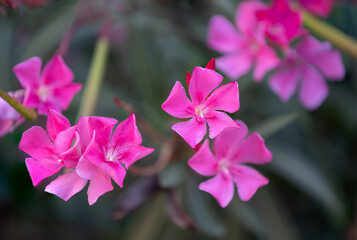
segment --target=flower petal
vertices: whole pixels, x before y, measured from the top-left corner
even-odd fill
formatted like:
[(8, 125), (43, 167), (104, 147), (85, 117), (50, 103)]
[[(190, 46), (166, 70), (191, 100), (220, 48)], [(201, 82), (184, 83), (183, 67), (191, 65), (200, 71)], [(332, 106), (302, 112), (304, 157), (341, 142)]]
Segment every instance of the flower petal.
[(118, 148), (124, 148), (130, 146), (135, 146), (141, 144), (142, 140), (142, 138), (136, 124), (136, 119), (134, 114), (131, 114), (127, 119), (119, 123), (114, 132), (111, 139), (111, 143), (114, 144)]
[(77, 164), (81, 156), (82, 156), (79, 149), (80, 137), (78, 133), (79, 132), (75, 132), (75, 140), (73, 146), (68, 149), (67, 151), (60, 154), (60, 158), (62, 159), (64, 163), (66, 168), (72, 168), (76, 167)]
[(36, 88), (39, 86), (40, 82), (40, 74), (42, 62), (40, 58), (38, 57), (33, 57), (20, 63), (15, 66), (14, 66), (13, 70), (19, 81), (23, 88)]
[(75, 126), (68, 128), (69, 129), (63, 131), (58, 134), (55, 141), (55, 145), (57, 153), (61, 154), (68, 151), (71, 147), (73, 140), (75, 136), (77, 126)]
[(59, 113), (53, 110), (49, 110), (47, 118), (46, 128), (47, 132), (48, 135), (53, 142), (55, 142), (56, 136), (61, 132), (71, 127), (71, 125), (69, 121), (66, 117)]
[(74, 195), (80, 191), (84, 188), (87, 182), (87, 180), (82, 178), (78, 176), (75, 170), (74, 170), (69, 173), (62, 175), (61, 175), (53, 181), (46, 187), (45, 191), (52, 194), (56, 195), (66, 201), (67, 201)]
[(209, 118), (207, 115), (206, 120), (207, 121), (209, 128), (209, 137), (212, 139), (216, 137), (221, 131), (228, 127), (239, 127), (239, 125), (229, 116), (225, 113), (216, 111), (211, 111)]
[(53, 59), (48, 62), (44, 68), (42, 73), (42, 77), (45, 85), (58, 85), (62, 86), (72, 82), (73, 78), (73, 74), (69, 67), (64, 63), (63, 59), (60, 55), (56, 55)]
[(216, 59), (216, 64), (217, 68), (223, 72), (225, 74), (232, 80), (236, 80), (247, 73), (248, 73), (252, 66), (253, 62), (253, 58), (251, 54), (248, 50), (241, 50), (240, 52), (223, 56)]
[(166, 112), (172, 116), (179, 118), (187, 118), (192, 116), (192, 113), (189, 112), (189, 109), (192, 108), (192, 104), (190, 100), (188, 98), (185, 90), (181, 83), (177, 81), (175, 85), (171, 91), (169, 96), (166, 101), (162, 104), (162, 109)]
[(232, 177), (228, 174), (219, 173), (214, 177), (200, 184), (199, 187), (200, 190), (205, 191), (211, 194), (217, 200), (219, 204), (222, 208), (226, 207), (233, 198), (234, 194), (234, 187)]
[(200, 142), (201, 142), (204, 137), (205, 136), (207, 131), (206, 127), (206, 123), (205, 121), (199, 122), (201, 121), (197, 121), (195, 117), (194, 117), (188, 121), (178, 123), (172, 126), (172, 129), (176, 132), (193, 148)]
[(259, 173), (259, 172), (252, 168), (247, 166), (246, 166), (241, 165), (231, 166), (230, 171), (235, 182), (236, 183), (239, 197), (244, 201), (249, 201), (255, 193), (257, 189), (268, 184), (269, 180)]
[(53, 99), (55, 99), (58, 106), (60, 108), (63, 110), (67, 110), (75, 94), (76, 94), (81, 90), (82, 86), (82, 84), (78, 83), (73, 83), (62, 87), (53, 89)]
[(110, 177), (106, 175), (105, 175), (99, 171), (98, 171), (94, 178), (90, 181), (89, 187), (87, 192), (89, 205), (93, 205), (97, 200), (97, 199), (105, 193), (113, 190), (113, 188)]
[(100, 169), (105, 173), (106, 173), (116, 182), (118, 186), (122, 188), (123, 186), (124, 179), (126, 175), (126, 169), (119, 163), (112, 163), (114, 164), (108, 163), (104, 163), (100, 165), (99, 164)]
[(76, 167), (76, 171), (78, 175), (82, 178), (89, 180), (93, 179), (97, 174), (97, 173), (99, 170), (99, 168), (86, 158), (83, 155), (79, 160), (77, 165)]
[(269, 85), (273, 92), (277, 94), (283, 102), (285, 102), (289, 100), (296, 90), (299, 81), (300, 75), (299, 71), (297, 68), (293, 67), (288, 67), (284, 69), (284, 67), (280, 68), (278, 68), (275, 73), (273, 73), (269, 80)]
[(237, 10), (235, 17), (235, 22), (238, 27), (238, 28), (244, 35), (249, 36), (250, 36), (254, 35), (259, 23), (257, 19), (256, 14), (257, 11), (265, 8), (266, 7), (262, 2), (258, 1), (245, 1), (240, 4)]
[(240, 106), (239, 97), (238, 83), (234, 81), (234, 82), (229, 83), (221, 86), (216, 89), (207, 99), (204, 104), (208, 107), (205, 107), (210, 110), (218, 110), (225, 111), (231, 113), (237, 112)]
[(138, 145), (140, 146), (135, 146), (126, 148), (121, 150), (119, 150), (119, 155), (121, 156), (119, 160), (122, 164), (124, 164), (127, 169), (133, 164), (140, 159), (145, 157), (153, 152), (155, 150), (152, 148), (148, 148)]
[(199, 149), (188, 161), (188, 165), (195, 171), (201, 175), (205, 176), (209, 176), (216, 175), (218, 172), (218, 165), (217, 167), (218, 162), (214, 155), (212, 153), (209, 146), (209, 142), (207, 139), (202, 146)]
[(255, 80), (259, 82), (262, 80), (266, 73), (274, 68), (278, 65), (280, 61), (275, 52), (273, 49), (267, 46), (263, 46), (259, 51), (256, 57), (256, 61), (254, 70), (253, 74), (254, 80)]
[(195, 67), (193, 70), (192, 76), (190, 82), (189, 89), (189, 94), (191, 98), (193, 105), (196, 106), (204, 102), (204, 101), (207, 97), (215, 88), (219, 86), (223, 79), (223, 76), (222, 76), (216, 72), (210, 69), (206, 69), (201, 67)]
[(25, 162), (34, 186), (37, 186), (42, 180), (55, 174), (63, 167), (62, 163), (58, 161), (53, 161), (53, 163), (52, 164), (48, 164), (44, 166), (38, 161), (32, 158), (26, 158)]
[(96, 132), (96, 138), (95, 136), (96, 141), (100, 146), (104, 146), (110, 142), (111, 134), (112, 136), (114, 126), (117, 124), (117, 120), (110, 118), (102, 117), (98, 117), (94, 116), (96, 117), (89, 117), (88, 122), (90, 134), (94, 131)]
[(326, 52), (325, 52), (318, 54), (319, 55), (309, 57), (309, 61), (313, 64), (327, 77), (332, 80), (339, 81), (343, 80), (343, 79), (345, 75), (345, 70), (341, 54), (339, 51), (335, 50), (331, 50)]

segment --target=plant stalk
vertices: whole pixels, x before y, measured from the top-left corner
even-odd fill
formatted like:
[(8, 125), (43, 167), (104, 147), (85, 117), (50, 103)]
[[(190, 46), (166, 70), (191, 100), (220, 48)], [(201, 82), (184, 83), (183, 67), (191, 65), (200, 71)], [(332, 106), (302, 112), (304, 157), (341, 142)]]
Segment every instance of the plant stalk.
[(17, 100), (4, 91), (0, 89), (0, 97), (6, 101), (9, 104), (19, 113), (28, 120), (35, 120), (37, 117), (37, 113), (35, 109), (26, 107), (21, 103)]

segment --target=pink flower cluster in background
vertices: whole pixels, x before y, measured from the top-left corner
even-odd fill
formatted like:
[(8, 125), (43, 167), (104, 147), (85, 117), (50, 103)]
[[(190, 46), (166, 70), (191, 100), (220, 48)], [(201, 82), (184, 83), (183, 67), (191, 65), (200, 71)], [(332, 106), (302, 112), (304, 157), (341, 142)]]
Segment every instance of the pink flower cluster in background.
[[(233, 80), (237, 79), (246, 74), (253, 68), (253, 77), (256, 81), (260, 81), (270, 72), (274, 72), (269, 78), (271, 89), (284, 101), (288, 101), (300, 85), (299, 99), (303, 106), (309, 110), (313, 110), (319, 107), (328, 95), (328, 87), (324, 79), (342, 80), (345, 74), (341, 55), (337, 50), (333, 50), (329, 43), (319, 41), (311, 36), (303, 26), (302, 10), (292, 5), (294, 1), (282, 0), (274, 0), (269, 7), (259, 0), (243, 1), (238, 7), (235, 20), (236, 29), (225, 17), (219, 15), (213, 16), (209, 24), (207, 44), (213, 49), (221, 53), (222, 57), (217, 58), (217, 68)], [(300, 5), (313, 13), (323, 16), (328, 15), (333, 5), (333, 1), (326, 1), (314, 0), (300, 0)], [(284, 55), (280, 59), (276, 52), (280, 52)]]
[(64, 116), (54, 110), (49, 110), (46, 128), (47, 132), (40, 127), (35, 126), (24, 132), (18, 148), (30, 155), (30, 158), (26, 158), (26, 164), (34, 186), (36, 186), (44, 179), (50, 177), (64, 169), (63, 174), (59, 176), (48, 185), (45, 191), (52, 193), (67, 201), (75, 194), (82, 190), (89, 180), (88, 195), (88, 201), (90, 205), (94, 204), (100, 196), (109, 191), (114, 190), (110, 180), (112, 179), (122, 188), (127, 168), (138, 160), (150, 154), (154, 149), (141, 146), (142, 138), (136, 126), (135, 115), (130, 115), (128, 119), (118, 124), (113, 133), (114, 126), (118, 123), (115, 119), (100, 117), (81, 117), (77, 125), (72, 126)]

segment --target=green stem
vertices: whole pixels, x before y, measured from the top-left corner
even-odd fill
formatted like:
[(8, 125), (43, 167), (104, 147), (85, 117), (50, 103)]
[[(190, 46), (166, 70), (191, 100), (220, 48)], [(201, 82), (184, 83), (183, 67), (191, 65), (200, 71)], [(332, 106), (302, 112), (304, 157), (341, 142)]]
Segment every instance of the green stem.
[(92, 60), (90, 69), (86, 83), (83, 95), (82, 96), (80, 107), (78, 114), (77, 119), (81, 116), (89, 116), (93, 115), (98, 96), (100, 87), (102, 82), (105, 70), (108, 53), (109, 47), (109, 42), (107, 38), (103, 36), (99, 38), (95, 48), (94, 54)]
[(9, 104), (18, 112), (24, 117), (28, 120), (33, 120), (37, 118), (37, 113), (34, 109), (25, 107), (25, 106), (14, 98), (4, 91), (0, 89), (0, 97), (6, 101)]
[(303, 16), (305, 26), (310, 29), (310, 30), (316, 34), (332, 43), (333, 45), (348, 54), (349, 54), (355, 58), (357, 58), (357, 43), (355, 40), (338, 29), (323, 21), (317, 18), (306, 12), (304, 12)]

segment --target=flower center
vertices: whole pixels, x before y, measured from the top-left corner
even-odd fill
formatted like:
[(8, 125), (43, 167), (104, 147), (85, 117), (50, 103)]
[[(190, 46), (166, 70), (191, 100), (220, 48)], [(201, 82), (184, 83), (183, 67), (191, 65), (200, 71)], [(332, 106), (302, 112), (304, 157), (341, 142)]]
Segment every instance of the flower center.
[(106, 157), (105, 155), (106, 161), (113, 162), (114, 162), (118, 159), (119, 155), (118, 157), (118, 152), (114, 150), (116, 149), (111, 148), (109, 148), (106, 153)]
[(229, 173), (229, 169), (231, 165), (231, 162), (227, 159), (221, 159), (219, 162), (218, 166), (221, 171), (225, 173)]
[(205, 106), (199, 105), (201, 106), (197, 106), (195, 109), (195, 113), (198, 117), (203, 118), (204, 118), (207, 113), (207, 110), (203, 107)]
[(39, 88), (37, 93), (39, 97), (42, 101), (46, 101), (50, 95), (50, 90), (45, 86), (40, 86), (40, 88)]

